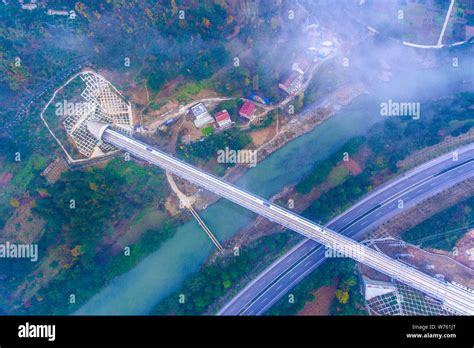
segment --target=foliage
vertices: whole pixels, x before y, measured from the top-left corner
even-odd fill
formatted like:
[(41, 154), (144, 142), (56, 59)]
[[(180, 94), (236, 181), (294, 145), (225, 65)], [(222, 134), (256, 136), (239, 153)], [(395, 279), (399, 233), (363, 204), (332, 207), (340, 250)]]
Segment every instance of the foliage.
[[(143, 258), (156, 249), (166, 240), (173, 236), (176, 230), (177, 223), (174, 221), (167, 221), (155, 229), (147, 231), (139, 242), (131, 246), (130, 256), (127, 256), (122, 252), (116, 255), (110, 255), (99, 257), (93, 262), (80, 257), (66, 272), (61, 272), (59, 276), (50, 281), (47, 287), (40, 289), (37, 295), (33, 298), (29, 307), (21, 309), (19, 313), (25, 315), (32, 315), (48, 313), (58, 315), (69, 314), (78, 309), (90, 298), (98, 291), (109, 283), (111, 279), (126, 272), (138, 264)], [(76, 302), (68, 304), (67, 300), (70, 294), (76, 294)]]
[(453, 206), (434, 215), (421, 223), (406, 231), (402, 235), (402, 239), (409, 243), (425, 247), (429, 247), (451, 251), (456, 243), (465, 233), (468, 229), (474, 227), (474, 196), (468, 199)]
[(295, 188), (297, 192), (302, 193), (307, 193), (311, 191), (311, 189), (317, 185), (322, 184), (327, 178), (334, 166), (338, 164), (343, 158), (345, 152), (350, 156), (355, 154), (359, 149), (361, 145), (365, 142), (365, 137), (355, 137), (347, 142), (328, 158), (316, 164), (311, 173), (298, 183)]
[(203, 135), (207, 137), (208, 136), (209, 136), (214, 133), (214, 128), (212, 126), (208, 126), (208, 127), (203, 128), (201, 131)]
[(221, 133), (216, 133), (212, 134), (200, 141), (189, 144), (181, 144), (177, 143), (177, 151), (180, 157), (184, 158), (188, 158), (193, 162), (204, 161), (206, 162), (214, 158), (216, 158), (218, 150), (223, 150), (227, 147), (230, 149), (237, 151), (244, 148), (251, 143), (250, 137), (246, 134), (234, 129), (230, 129)]

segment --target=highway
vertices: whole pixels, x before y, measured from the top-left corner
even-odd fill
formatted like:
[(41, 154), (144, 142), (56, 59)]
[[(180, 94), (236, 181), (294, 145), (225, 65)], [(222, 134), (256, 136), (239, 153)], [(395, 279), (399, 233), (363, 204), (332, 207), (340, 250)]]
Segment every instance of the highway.
[[(410, 208), (421, 201), (474, 175), (474, 143), (457, 150), (458, 156), (457, 161), (453, 161), (452, 153), (441, 156), (414, 169), (386, 183), (375, 190), (342, 214), (330, 221), (327, 226), (352, 238), (356, 238), (402, 212), (398, 207), (399, 200), (403, 201), (404, 209)], [(324, 262), (326, 248), (310, 239), (306, 239), (300, 243), (265, 269), (218, 312), (218, 315), (261, 315), (275, 303), (285, 294)]]
[(351, 258), (440, 300), (448, 307), (461, 314), (468, 315), (474, 315), (474, 294), (460, 287), (441, 281), (365, 246), (349, 238), (317, 224), (266, 200), (243, 190), (216, 177), (206, 173), (151, 146), (117, 132), (109, 128), (109, 125), (97, 122), (89, 122), (88, 128), (97, 139), (107, 142), (138, 157), (173, 173), (187, 180), (235, 203), (286, 227), (330, 248), (343, 248), (349, 252)]

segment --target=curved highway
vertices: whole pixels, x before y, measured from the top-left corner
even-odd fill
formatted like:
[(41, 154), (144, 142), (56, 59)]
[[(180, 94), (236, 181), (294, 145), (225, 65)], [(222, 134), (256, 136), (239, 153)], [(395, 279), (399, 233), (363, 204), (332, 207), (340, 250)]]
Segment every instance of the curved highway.
[[(453, 155), (454, 151), (424, 164), (388, 182), (369, 194), (355, 205), (328, 223), (329, 228), (352, 238), (356, 238), (388, 220), (402, 211), (415, 205), (421, 201), (474, 175), (474, 143), (456, 150), (458, 156), (455, 162)], [(325, 261), (325, 247), (310, 239), (306, 239), (273, 263), (251, 282), (220, 310), (218, 315), (261, 315), (290, 290)], [(399, 208), (400, 199), (403, 203), (404, 209)]]

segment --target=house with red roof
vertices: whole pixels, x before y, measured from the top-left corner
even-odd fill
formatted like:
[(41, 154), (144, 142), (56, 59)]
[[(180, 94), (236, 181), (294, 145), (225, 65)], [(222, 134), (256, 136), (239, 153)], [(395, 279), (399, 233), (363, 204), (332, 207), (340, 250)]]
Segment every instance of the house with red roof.
[(252, 102), (248, 101), (245, 101), (245, 102), (242, 106), (239, 111), (239, 115), (250, 120), (254, 115), (256, 111), (256, 107), (255, 106)]
[(229, 113), (225, 109), (215, 114), (215, 117), (216, 121), (220, 128), (224, 128), (230, 126), (232, 123)]

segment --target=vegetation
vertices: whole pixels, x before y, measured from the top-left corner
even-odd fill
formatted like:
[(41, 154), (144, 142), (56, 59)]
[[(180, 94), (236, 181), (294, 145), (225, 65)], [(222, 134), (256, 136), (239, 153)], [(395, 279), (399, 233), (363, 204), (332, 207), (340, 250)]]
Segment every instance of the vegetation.
[(234, 115), (238, 115), (238, 112), (240, 108), (243, 103), (242, 101), (238, 99), (233, 99), (235, 100), (230, 100), (224, 101), (220, 103), (216, 106), (215, 111), (227, 110), (230, 116)]
[(47, 246), (56, 244), (62, 230), (68, 231), (67, 236), (72, 245), (81, 244), (83, 249), (91, 256), (95, 253), (91, 250), (102, 236), (102, 225), (106, 219), (112, 217), (121, 218), (119, 209), (120, 195), (119, 187), (124, 184), (119, 176), (115, 174), (108, 175), (105, 171), (93, 170), (85, 173), (77, 171), (64, 173), (60, 181), (47, 190), (47, 197), (38, 200), (37, 205), (34, 211), (47, 221), (46, 228), (48, 232), (40, 245)]
[[(98, 291), (105, 286), (115, 277), (126, 272), (135, 266), (146, 256), (158, 248), (162, 242), (174, 235), (177, 226), (177, 222), (168, 220), (156, 229), (147, 231), (142, 237), (140, 241), (135, 244), (130, 246), (130, 257), (123, 253), (107, 257), (97, 256), (95, 262), (89, 261), (88, 263), (82, 256), (75, 259), (72, 265), (68, 266), (67, 272), (61, 272), (59, 276), (50, 281), (47, 287), (40, 290), (33, 299), (26, 304), (25, 308), (21, 309), (19, 313), (31, 315), (42, 314), (46, 313), (56, 315), (70, 314), (79, 308)], [(68, 303), (68, 299), (71, 294), (75, 294), (76, 298), (75, 303)]]
[(328, 158), (316, 164), (311, 173), (298, 183), (295, 188), (297, 192), (304, 194), (310, 192), (312, 188), (318, 185), (323, 183), (327, 178), (334, 166), (343, 160), (344, 156), (346, 153), (350, 156), (354, 155), (358, 151), (360, 147), (365, 141), (365, 137), (355, 137), (350, 140), (340, 148)]
[(209, 127), (206, 127), (201, 130), (203, 135), (207, 137), (208, 136), (214, 133), (214, 128), (211, 126), (207, 126)]
[(409, 243), (423, 247), (430, 247), (449, 251), (453, 249), (456, 243), (468, 230), (474, 226), (474, 196), (445, 210), (436, 214), (402, 234), (402, 239)]
[[(225, 95), (246, 95), (255, 89), (274, 103), (281, 96), (276, 84), (288, 70), (288, 62), (293, 62), (300, 49), (296, 47), (298, 40), (280, 40), (283, 26), (287, 37), (298, 37), (302, 31), (295, 24), (286, 22), (287, 5), (269, 6), (264, 2), (258, 3), (259, 21), (242, 21), (233, 17), (232, 8), (223, 1), (172, 1), (168, 4), (149, 0), (131, 1), (114, 0), (100, 3), (76, 2), (77, 19), (48, 15), (41, 11), (23, 11), (16, 2), (0, 14), (0, 45), (2, 56), (0, 63), (0, 84), (16, 95), (29, 95), (45, 91), (43, 81), (55, 86), (73, 71), (83, 56), (97, 68), (127, 74), (139, 83), (146, 81), (153, 93), (161, 92), (167, 83), (177, 83), (177, 100), (183, 102), (209, 85)], [(29, 303), (25, 304), (24, 313), (64, 313), (75, 309), (113, 277), (127, 270), (174, 233), (176, 221), (169, 220), (144, 234), (139, 242), (132, 246), (131, 255), (113, 254), (105, 241), (113, 234), (117, 221), (132, 218), (146, 205), (162, 208), (167, 192), (162, 171), (115, 160), (104, 168), (66, 173), (55, 185), (47, 185), (39, 173), (47, 163), (46, 157), (29, 154), (30, 146), (43, 149), (45, 153), (54, 153), (54, 142), (36, 116), (16, 120), (22, 127), (13, 127), (15, 139), (29, 145), (21, 149), (23, 160), (20, 165), (9, 162), (17, 145), (8, 144), (0, 147), (6, 156), (3, 161), (13, 174), (11, 186), (0, 194), (0, 228), (21, 204), (23, 194), (34, 196), (36, 205), (33, 211), (48, 222), (40, 244), (42, 253), (48, 253), (63, 245), (67, 258), (52, 264), (61, 268), (59, 275)], [(304, 214), (317, 218), (328, 218), (369, 190), (376, 181), (397, 172), (397, 162), (413, 151), (438, 142), (445, 136), (450, 120), (467, 121), (460, 126), (449, 129), (450, 134), (461, 134), (471, 128), (473, 94), (463, 94), (450, 103), (445, 101), (436, 102), (420, 121), (390, 120), (377, 127), (363, 143), (372, 150), (375, 160), (360, 175), (347, 178), (337, 187), (322, 195)], [(271, 236), (261, 241), (260, 248), (243, 250), (241, 256), (198, 274), (185, 288), (190, 299), (184, 306), (168, 303), (157, 309), (159, 313), (172, 312), (183, 314), (200, 313), (226, 290), (231, 288), (265, 255), (279, 252), (286, 242), (284, 237)], [(204, 141), (177, 147), (178, 154), (195, 162), (214, 158), (218, 149), (240, 150), (250, 144), (249, 135), (232, 130), (217, 134), (209, 134)], [(330, 169), (341, 158), (340, 154), (323, 162), (296, 189), (304, 194), (326, 179)], [(319, 79), (319, 85), (312, 85), (298, 103), (303, 106), (314, 101), (324, 88), (333, 89), (336, 79), (329, 75), (327, 81)], [(11, 293), (23, 273), (15, 266), (2, 271), (1, 293)], [(341, 305), (348, 305), (354, 298), (352, 280), (340, 286), (338, 298)], [(238, 52), (229, 45), (222, 45), (234, 32), (238, 41)], [(77, 303), (66, 308), (66, 298), (71, 293), (80, 294)], [(243, 51), (250, 50), (236, 66), (230, 59)], [(70, 2), (58, 1), (57, 6), (72, 9)], [(238, 103), (229, 104), (230, 111), (238, 109)], [(34, 105), (28, 115), (38, 115)], [(269, 47), (265, 42), (281, 42)], [(20, 64), (15, 64), (17, 56), (22, 58)], [(149, 107), (156, 110), (159, 106), (155, 103)], [(32, 12), (39, 17), (32, 21)], [(127, 58), (132, 64), (123, 64)], [(37, 99), (38, 105), (45, 100)]]
[[(133, 162), (116, 159), (110, 162), (102, 169), (96, 168), (79, 171), (71, 171), (64, 173), (54, 185), (47, 185), (44, 178), (38, 175), (38, 170), (43, 169), (46, 163), (31, 154), (19, 163), (11, 162), (8, 156), (2, 159), (9, 167), (16, 168), (14, 179), (35, 203), (32, 211), (47, 223), (42, 234), (41, 240), (37, 241), (40, 255), (54, 255), (54, 260), (48, 267), (60, 273), (25, 304), (21, 314), (39, 314), (43, 313), (64, 314), (76, 309), (114, 277), (128, 270), (174, 234), (178, 221), (167, 218), (161, 219), (159, 225), (145, 231), (138, 242), (129, 244), (130, 253), (115, 251), (107, 244), (106, 239), (114, 240), (113, 236), (117, 221), (132, 220), (147, 208), (164, 209), (164, 201), (169, 192), (162, 171), (153, 167), (142, 167)], [(33, 281), (35, 277), (44, 277), (42, 272), (32, 273), (39, 264), (5, 260), (8, 267), (2, 269), (2, 293), (13, 293), (20, 282)], [(13, 196), (9, 201), (14, 203), (9, 210), (2, 210), (2, 224), (6, 221), (12, 210), (17, 208), (21, 203)], [(76, 294), (76, 302), (68, 305), (69, 294)], [(26, 167), (34, 179), (22, 175)], [(15, 149), (7, 143), (5, 149)], [(28, 162), (34, 161), (33, 168)], [(0, 303), (4, 300), (0, 296)]]
[(258, 130), (259, 129), (263, 129), (269, 127), (274, 121), (276, 117), (277, 119), (279, 111), (281, 110), (277, 109), (267, 114), (265, 118), (259, 123), (258, 124), (254, 124), (250, 127), (250, 131)]
[(234, 128), (220, 133), (216, 133), (212, 134), (200, 141), (189, 144), (181, 144), (178, 140), (177, 145), (177, 153), (182, 158), (188, 158), (192, 163), (205, 162), (216, 158), (218, 150), (223, 150), (227, 147), (232, 150), (238, 151), (244, 148), (251, 143), (250, 137), (245, 133), (240, 132)]

